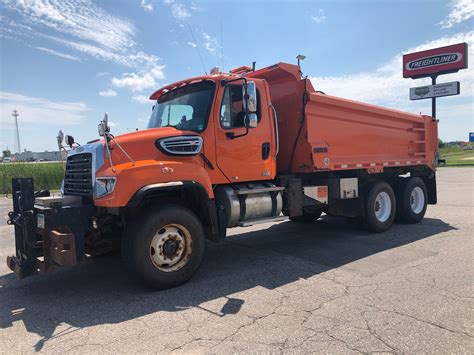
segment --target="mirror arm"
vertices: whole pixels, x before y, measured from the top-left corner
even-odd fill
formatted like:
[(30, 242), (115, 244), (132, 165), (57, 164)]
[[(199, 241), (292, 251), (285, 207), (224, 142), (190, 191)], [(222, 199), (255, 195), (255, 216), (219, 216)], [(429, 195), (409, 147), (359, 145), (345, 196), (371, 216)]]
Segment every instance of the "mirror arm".
[(226, 135), (227, 138), (232, 139), (238, 138), (246, 136), (249, 132), (249, 128), (248, 127), (244, 127), (246, 128), (246, 132), (242, 134), (238, 135), (235, 135), (235, 132), (227, 132)]

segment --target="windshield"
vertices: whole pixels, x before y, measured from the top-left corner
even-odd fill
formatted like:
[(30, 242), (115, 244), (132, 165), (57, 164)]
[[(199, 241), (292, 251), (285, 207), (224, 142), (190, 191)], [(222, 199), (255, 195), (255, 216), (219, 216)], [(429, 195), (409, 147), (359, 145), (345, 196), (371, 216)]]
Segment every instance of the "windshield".
[(181, 130), (190, 130), (200, 132), (206, 128), (214, 91), (214, 82), (207, 81), (185, 86), (174, 90), (161, 96), (154, 107), (148, 124), (147, 128), (168, 127), (174, 127)]

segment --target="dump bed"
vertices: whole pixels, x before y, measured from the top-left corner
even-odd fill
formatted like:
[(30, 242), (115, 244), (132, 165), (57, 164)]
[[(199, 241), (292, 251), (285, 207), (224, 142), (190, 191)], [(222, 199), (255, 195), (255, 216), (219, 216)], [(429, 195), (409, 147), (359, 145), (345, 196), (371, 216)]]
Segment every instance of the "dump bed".
[(297, 66), (281, 63), (262, 69), (249, 75), (265, 79), (268, 83), (272, 101), (278, 116), (280, 150), (277, 160), (278, 172), (283, 173), (294, 173), (356, 169), (365, 169), (371, 172), (381, 172), (387, 167), (414, 165), (427, 166), (434, 170), (436, 151), (438, 142), (437, 129), (437, 122), (429, 116), (411, 114), (328, 95), (315, 91), (310, 81), (302, 78)]

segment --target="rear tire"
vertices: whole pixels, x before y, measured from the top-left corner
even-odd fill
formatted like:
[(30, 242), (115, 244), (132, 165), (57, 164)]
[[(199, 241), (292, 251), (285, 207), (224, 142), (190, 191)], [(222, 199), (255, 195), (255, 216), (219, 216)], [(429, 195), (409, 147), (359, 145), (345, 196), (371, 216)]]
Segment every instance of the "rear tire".
[(391, 186), (387, 183), (383, 181), (379, 181), (374, 183), (369, 189), (365, 203), (365, 219), (364, 217), (365, 226), (370, 232), (380, 233), (389, 229), (393, 223), (396, 212), (396, 202), (395, 195)]
[(196, 215), (188, 209), (177, 205), (166, 205), (160, 208), (150, 211), (142, 216), (138, 217), (127, 226), (122, 242), (122, 257), (126, 266), (146, 283), (154, 289), (166, 289), (178, 286), (186, 282), (195, 274), (199, 267), (205, 251), (205, 235), (200, 221)]
[(423, 180), (418, 177), (411, 177), (413, 178), (408, 178), (402, 183), (397, 192), (397, 220), (404, 223), (412, 224), (420, 222), (423, 218), (426, 212), (428, 199), (426, 186)]

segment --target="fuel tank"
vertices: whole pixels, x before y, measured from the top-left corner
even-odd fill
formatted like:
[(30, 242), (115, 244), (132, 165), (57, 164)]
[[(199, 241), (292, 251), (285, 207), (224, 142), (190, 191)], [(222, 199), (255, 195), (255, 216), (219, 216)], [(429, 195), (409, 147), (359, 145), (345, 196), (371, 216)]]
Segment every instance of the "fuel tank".
[(283, 203), (282, 202), (281, 188), (277, 187), (273, 184), (265, 182), (259, 183), (246, 183), (222, 186), (218, 186), (215, 191), (215, 195), (218, 208), (224, 210), (226, 216), (227, 226), (229, 228), (237, 226), (242, 222), (252, 221), (267, 218), (276, 217), (280, 215)]

